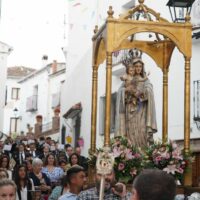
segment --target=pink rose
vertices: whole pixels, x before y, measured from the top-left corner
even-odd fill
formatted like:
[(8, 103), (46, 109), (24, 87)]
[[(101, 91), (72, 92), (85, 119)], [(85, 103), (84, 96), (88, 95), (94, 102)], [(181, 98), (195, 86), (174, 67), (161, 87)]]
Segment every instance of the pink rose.
[(125, 164), (123, 163), (119, 163), (118, 168), (119, 171), (121, 171), (125, 168)]

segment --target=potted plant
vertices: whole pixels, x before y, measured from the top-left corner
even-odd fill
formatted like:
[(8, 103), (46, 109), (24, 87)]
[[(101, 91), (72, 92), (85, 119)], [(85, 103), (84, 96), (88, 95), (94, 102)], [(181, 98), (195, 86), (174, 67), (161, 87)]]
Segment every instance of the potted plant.
[(58, 117), (60, 113), (60, 108), (56, 108), (55, 107), (54, 112), (55, 117)]
[(42, 115), (37, 115), (36, 118), (36, 122), (38, 123), (42, 123), (43, 117)]

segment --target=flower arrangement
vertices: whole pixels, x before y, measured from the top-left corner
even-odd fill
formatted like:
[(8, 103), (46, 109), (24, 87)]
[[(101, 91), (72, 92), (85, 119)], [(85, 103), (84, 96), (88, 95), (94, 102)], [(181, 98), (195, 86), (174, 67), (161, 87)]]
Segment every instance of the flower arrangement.
[[(156, 142), (150, 146), (147, 147), (142, 150), (134, 147), (131, 143), (126, 137), (119, 136), (111, 139), (111, 153), (114, 158), (114, 167), (116, 178), (119, 181), (126, 183), (130, 183), (143, 169), (148, 168), (157, 168), (161, 170), (165, 171), (175, 177), (176, 180), (182, 182), (183, 176), (187, 169), (188, 169), (189, 165), (193, 160), (191, 154), (185, 155), (178, 145), (175, 142), (171, 141), (164, 143), (160, 142)], [(97, 159), (98, 153), (102, 151), (102, 149), (98, 149), (96, 153), (91, 156), (89, 164), (94, 167)]]
[[(111, 154), (114, 158), (114, 167), (116, 179), (117, 180), (125, 183), (132, 182), (132, 181), (136, 175), (138, 175), (141, 170), (142, 154), (135, 148), (132, 145), (127, 138), (119, 136), (111, 139)], [(96, 153), (92, 155), (91, 155), (89, 163), (91, 166), (95, 166), (98, 154), (98, 153), (103, 151), (102, 149), (98, 149)]]
[(170, 141), (166, 143), (156, 142), (152, 145), (146, 148), (144, 152), (144, 158), (142, 162), (143, 167), (146, 168), (157, 168), (167, 172), (169, 174), (173, 175), (177, 181), (182, 181), (184, 173), (188, 167), (190, 162), (192, 162), (192, 156), (190, 155), (184, 155), (183, 151), (180, 148), (175, 142), (171, 141)]
[(141, 167), (142, 157), (143, 157), (141, 153), (140, 153), (138, 149), (134, 148), (128, 139), (124, 137), (118, 136), (120, 137), (116, 137), (111, 140), (111, 150), (115, 159), (114, 166), (115, 173), (116, 175), (116, 179), (125, 183), (127, 183), (133, 180), (136, 175), (138, 175), (142, 168)]

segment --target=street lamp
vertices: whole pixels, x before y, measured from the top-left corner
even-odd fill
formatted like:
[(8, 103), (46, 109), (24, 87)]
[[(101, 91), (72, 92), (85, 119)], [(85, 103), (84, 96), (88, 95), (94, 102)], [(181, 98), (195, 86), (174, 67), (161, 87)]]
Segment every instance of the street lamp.
[(19, 117), (18, 116), (18, 114), (19, 110), (15, 107), (13, 111), (15, 118)]
[(186, 15), (190, 15), (191, 11), (192, 5), (193, 4), (195, 0), (169, 0), (167, 4), (167, 5), (169, 8), (170, 14), (173, 22), (185, 22), (185, 19)]
[(17, 127), (19, 116), (19, 111), (16, 107), (13, 109), (14, 119), (14, 132), (17, 132)]

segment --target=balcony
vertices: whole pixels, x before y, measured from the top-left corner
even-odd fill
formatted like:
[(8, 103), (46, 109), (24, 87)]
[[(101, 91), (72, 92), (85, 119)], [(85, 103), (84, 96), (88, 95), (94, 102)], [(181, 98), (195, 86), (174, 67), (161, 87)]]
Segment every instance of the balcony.
[(35, 135), (40, 136), (47, 136), (52, 135), (58, 133), (59, 133), (60, 129), (60, 117), (52, 117), (52, 121), (48, 123), (44, 124), (42, 124), (36, 123), (35, 126)]
[(32, 112), (37, 111), (37, 105), (38, 95), (34, 95), (29, 97), (28, 96), (26, 103), (26, 111), (28, 112)]

